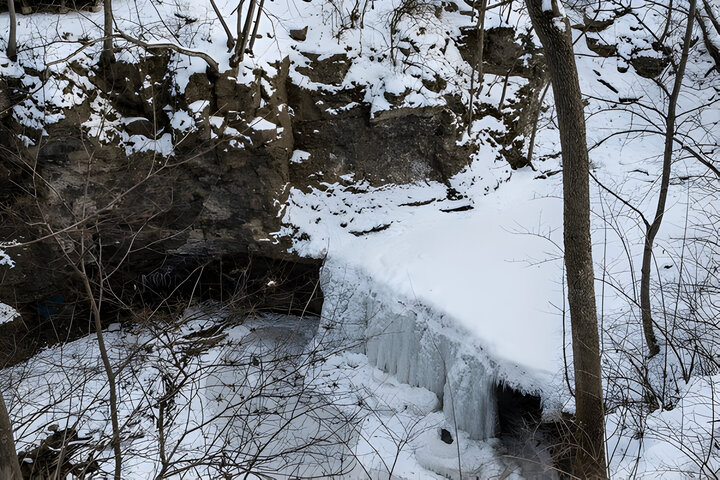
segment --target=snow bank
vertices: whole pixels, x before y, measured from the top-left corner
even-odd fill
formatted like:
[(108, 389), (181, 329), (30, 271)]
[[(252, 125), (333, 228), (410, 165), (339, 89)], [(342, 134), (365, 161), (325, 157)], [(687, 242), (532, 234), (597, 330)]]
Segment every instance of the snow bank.
[(496, 409), (494, 397), (495, 375), (494, 366), (477, 342), (466, 341), (454, 322), (420, 303), (398, 296), (389, 286), (378, 283), (360, 270), (351, 270), (342, 262), (328, 261), (323, 269), (322, 282), (325, 299), (323, 310), (324, 326), (332, 332), (332, 338), (342, 344), (356, 346), (357, 350), (366, 354), (370, 363), (396, 377), (398, 381), (429, 390), (441, 399), (443, 411), (448, 422), (469, 433), (472, 438), (481, 439), (493, 437), (495, 433)]
[[(0, 325), (13, 321), (19, 314), (14, 308), (1, 302), (0, 303)], [(11, 258), (4, 250), (0, 249), (0, 266), (5, 266), (10, 268), (14, 268), (14, 263)]]
[(6, 266), (10, 268), (13, 268), (15, 264), (11, 257), (2, 249), (0, 249), (0, 266)]
[(680, 402), (671, 410), (658, 410), (648, 415), (640, 431), (633, 430), (625, 416), (628, 412), (622, 408), (608, 415), (608, 430), (616, 432), (610, 439), (608, 447), (610, 452), (615, 452), (612, 468), (618, 478), (665, 479), (695, 478), (699, 472), (699, 478), (715, 478), (720, 470), (720, 457), (713, 453), (717, 446), (717, 439), (720, 432), (718, 425), (720, 414), (717, 410), (720, 396), (720, 375), (695, 377), (684, 387)]
[(426, 184), (345, 190), (341, 185), (326, 185), (326, 191), (293, 192), (283, 219), (305, 235), (296, 237), (295, 248), (302, 254), (327, 257), (322, 276), (324, 323), (337, 339), (356, 346), (377, 367), (412, 385), (424, 387), (442, 399), (445, 416), (474, 438), (489, 438), (495, 433), (494, 386), (501, 381), (523, 391), (551, 394), (556, 376), (562, 369), (562, 280), (562, 263), (557, 248), (562, 213), (561, 202), (554, 193), (559, 186), (556, 180), (536, 180), (533, 171), (513, 171), (513, 178), (488, 196), (487, 185), (497, 185), (502, 179), (488, 174), (493, 165), (481, 160), (451, 180), (461, 194), (450, 200), (445, 185)]
[[(465, 199), (454, 201), (447, 200), (443, 185), (435, 184), (369, 190), (366, 196), (345, 192), (339, 188), (305, 194), (294, 190), (284, 218), (310, 236), (310, 240), (295, 243), (300, 254), (327, 255), (327, 276), (335, 282), (346, 282), (349, 290), (361, 285), (369, 292), (382, 290), (416, 305), (424, 305), (437, 315), (447, 317), (459, 330), (479, 341), (485, 355), (498, 365), (498, 373), (505, 381), (531, 389), (539, 388), (543, 379), (559, 370), (562, 322), (557, 307), (562, 305), (562, 265), (557, 248), (562, 213), (560, 200), (553, 195), (559, 184), (552, 180), (535, 180), (533, 171), (519, 171), (492, 195), (485, 196), (480, 184), (464, 185)], [(474, 171), (470, 169), (455, 179), (459, 187)], [(518, 368), (530, 377), (517, 376)], [(464, 211), (447, 211), (458, 208), (473, 207)], [(345, 267), (348, 274), (337, 273)]]

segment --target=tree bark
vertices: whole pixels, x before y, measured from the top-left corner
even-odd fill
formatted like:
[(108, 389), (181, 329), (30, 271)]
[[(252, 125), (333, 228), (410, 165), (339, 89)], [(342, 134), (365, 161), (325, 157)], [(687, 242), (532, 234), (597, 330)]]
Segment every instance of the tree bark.
[(2, 394), (0, 394), (0, 479), (7, 480), (22, 480), (22, 475), (20, 469), (18, 458), (16, 453), (13, 433), (11, 424), (8, 413)]
[(260, 0), (259, 3), (258, 10), (255, 21), (252, 34), (251, 35), (248, 46), (248, 50), (251, 54), (253, 52), (254, 44), (257, 37), (257, 34), (262, 15), (264, 6), (264, 0)]
[(7, 0), (8, 9), (10, 25), (8, 42), (7, 47), (7, 55), (10, 60), (15, 61), (17, 58), (17, 32), (16, 34), (17, 26), (17, 20), (14, 2), (14, 0)]
[(103, 46), (101, 54), (101, 65), (107, 66), (114, 62), (113, 43), (113, 21), (112, 0), (103, 0), (104, 10), (104, 37)]
[(80, 275), (91, 309), (92, 317), (96, 331), (98, 346), (108, 382), (109, 392), (109, 405), (112, 429), (112, 444), (114, 455), (114, 480), (122, 480), (122, 456), (119, 419), (116, 376), (110, 360), (104, 338), (100, 308), (103, 297), (103, 270), (98, 261), (100, 291), (96, 298), (85, 266), (84, 259), (86, 250), (84, 237), (81, 238), (81, 254), (79, 267), (73, 264), (73, 269)]
[(256, 0), (250, 0), (246, 19), (242, 34), (238, 39), (238, 43), (239, 47), (237, 52), (238, 58), (238, 62), (242, 61), (244, 57), (245, 51), (246, 46), (248, 42), (252, 24), (254, 17), (254, 12), (256, 5)]
[[(474, 113), (474, 103), (476, 91), (482, 89), (484, 78), (483, 64), (484, 60), (485, 26), (485, 19), (487, 7), (487, 0), (480, 0), (480, 4), (478, 12), (478, 18), (476, 28), (477, 34), (479, 35), (478, 46), (473, 55), (473, 63), (471, 71), (470, 88), (470, 94), (467, 123), (469, 128), (471, 127)], [(478, 86), (475, 85), (475, 73), (476, 69), (478, 74)]]
[(211, 5), (219, 20), (227, 36), (227, 42), (226, 44), (228, 48), (228, 52), (231, 52), (235, 44), (235, 40), (222, 14), (216, 4), (214, 0), (210, 0)]
[[(715, 70), (720, 74), (720, 49), (713, 42), (710, 29), (706, 23), (706, 20), (701, 16), (698, 22), (703, 35), (704, 44), (715, 65)], [(713, 16), (713, 12), (711, 11), (706, 2), (705, 7), (705, 15), (715, 28), (718, 34), (720, 35), (720, 24), (717, 23), (717, 19)]]
[(575, 376), (576, 422), (578, 429), (574, 474), (581, 478), (591, 479), (606, 478), (604, 411), (597, 314), (596, 309), (590, 226), (589, 165), (583, 104), (575, 61), (569, 20), (561, 13), (557, 0), (552, 1), (552, 11), (543, 11), (543, 0), (526, 0), (533, 26), (543, 45), (557, 111), (563, 163), (564, 235), (565, 263), (568, 282), (568, 297), (571, 322), (574, 372)]
[[(242, 59), (242, 52), (244, 48), (243, 39), (243, 28), (244, 24), (242, 20), (242, 8), (245, 0), (239, 0), (237, 11), (237, 20), (236, 24), (237, 38), (235, 44), (235, 51), (230, 59), (230, 66), (234, 68), (237, 67)], [(250, 8), (248, 10), (248, 19), (251, 13)]]
[(650, 289), (651, 271), (654, 241), (661, 225), (665, 211), (671, 172), (677, 104), (678, 97), (681, 90), (691, 42), (696, 6), (696, 0), (690, 0), (688, 17), (680, 61), (676, 72), (672, 90), (669, 95), (669, 102), (665, 118), (666, 122), (665, 139), (660, 190), (655, 215), (646, 232), (641, 270), (641, 278), (640, 295), (642, 324), (650, 358), (659, 353), (660, 349), (654, 332), (650, 296)]

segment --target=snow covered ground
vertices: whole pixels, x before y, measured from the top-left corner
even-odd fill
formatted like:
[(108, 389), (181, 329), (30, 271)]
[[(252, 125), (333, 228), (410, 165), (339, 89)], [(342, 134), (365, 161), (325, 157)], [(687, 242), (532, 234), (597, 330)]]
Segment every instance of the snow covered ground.
[[(485, 478), (502, 475), (510, 479), (520, 479), (518, 465), (501, 457), (498, 442), (478, 442), (455, 430), (437, 410), (438, 398), (430, 391), (400, 383), (395, 378), (369, 365), (364, 355), (332, 350), (330, 344), (314, 339), (318, 321), (274, 315), (246, 318), (233, 316), (216, 304), (188, 310), (177, 323), (121, 329), (117, 324), (104, 333), (114, 363), (126, 365), (118, 374), (120, 423), (123, 427), (124, 478), (150, 479), (162, 473), (169, 478), (224, 478), (250, 472), (249, 479), (317, 476), (344, 479), (418, 478), (439, 479), (458, 473), (458, 454), (464, 473)], [(30, 360), (2, 371), (2, 387), (6, 392), (21, 451), (31, 447), (50, 435), (49, 427), (67, 435), (73, 447), (71, 461), (78, 465), (96, 460), (104, 471), (111, 467), (110, 426), (106, 402), (107, 384), (93, 335), (70, 343), (47, 349)], [(453, 444), (441, 441), (442, 428), (452, 432)]]
[[(430, 324), (475, 350), (471, 355), (486, 367), (489, 375), (526, 391), (542, 391), (548, 415), (574, 408), (563, 376), (573, 379), (565, 361), (571, 361), (563, 298), (560, 178), (526, 170), (507, 173), (487, 145), (468, 168), (449, 182), (463, 198), (451, 200), (442, 184), (369, 188), (348, 194), (344, 185), (327, 185), (311, 191), (293, 190), (283, 219), (296, 228), (296, 250), (308, 255), (325, 256), (332, 281), (350, 285), (338, 297), (357, 290), (385, 303), (392, 316), (402, 316), (411, 311), (424, 330)], [(615, 478), (686, 478), (689, 474), (716, 475), (718, 456), (714, 452), (717, 394), (716, 366), (697, 369), (698, 378), (677, 379), (693, 357), (687, 342), (700, 340), (711, 357), (717, 355), (717, 337), (710, 325), (717, 316), (717, 289), (709, 292), (704, 320), (693, 316), (677, 288), (673, 314), (659, 293), (653, 299), (659, 316), (687, 326), (665, 329), (675, 351), (649, 361), (647, 379), (660, 394), (658, 410), (636, 416), (621, 402), (641, 400), (643, 379), (627, 380), (643, 361), (645, 349), (637, 309), (637, 272), (642, 251), (644, 229), (636, 209), (648, 218), (655, 210), (662, 149), (662, 112), (668, 102), (655, 82), (636, 75), (626, 62), (593, 54), (582, 39), (576, 44), (582, 89), (588, 100), (588, 138), (593, 166), (593, 215), (597, 286), (608, 388), (608, 458)], [(679, 155), (674, 165), (669, 200), (655, 254), (654, 284), (667, 288), (713, 277), (685, 265), (692, 249), (693, 260), (715, 272), (718, 254), (692, 241), (703, 237), (717, 209), (717, 179), (692, 181), (709, 173), (705, 167), (692, 157)], [(708, 69), (707, 59), (696, 53), (690, 60), (685, 89), (680, 98), (680, 136), (712, 156), (718, 152), (717, 75)], [(634, 52), (639, 49), (655, 57), (638, 32), (660, 25), (663, 17), (649, 10), (644, 22), (632, 15), (619, 18), (601, 38)], [(422, 343), (403, 345), (404, 335), (390, 335), (391, 340), (380, 341), (384, 359), (367, 343), (369, 360), (414, 384), (430, 384), (397, 359)], [(551, 158), (560, 150), (550, 109), (537, 142), (538, 170), (550, 173), (560, 171), (560, 164)], [(355, 307), (355, 316), (365, 317), (366, 337), (378, 334), (371, 306)], [(704, 332), (689, 340), (679, 331), (683, 328)], [(496, 97), (492, 87), (486, 92), (490, 103)], [(404, 329), (389, 320), (384, 328)], [(640, 103), (642, 107), (627, 108), (627, 101)], [(662, 81), (672, 82), (672, 75), (665, 74)]]
[[(477, 439), (495, 435), (494, 385), (500, 381), (525, 392), (539, 393), (550, 404), (560, 400), (554, 393), (563, 367), (562, 266), (557, 246), (561, 216), (561, 201), (549, 193), (558, 182), (533, 179), (537, 175), (530, 171), (515, 172), (509, 181), (487, 197), (474, 172), (487, 174), (492, 166), (479, 161), (456, 179), (457, 189), (465, 195), (461, 200), (448, 200), (445, 187), (438, 184), (406, 187), (368, 188), (367, 193), (348, 193), (339, 185), (328, 185), (325, 190), (305, 194), (294, 190), (284, 219), (306, 234), (296, 247), (302, 254), (326, 256), (323, 272), (324, 318), (340, 336), (359, 343), (373, 364), (397, 376), (401, 381), (427, 388), (441, 397), (447, 418), (458, 417), (458, 425)], [(373, 233), (357, 234), (384, 226), (388, 228)], [(470, 206), (470, 210), (448, 211)]]
[(0, 303), (0, 324), (1, 324), (13, 321), (18, 315), (17, 311), (12, 307), (6, 304)]
[[(12, 321), (18, 314), (15, 309), (10, 306), (0, 302), (0, 324), (6, 323)], [(0, 268), (14, 268), (14, 263), (11, 258), (4, 250), (0, 249)]]

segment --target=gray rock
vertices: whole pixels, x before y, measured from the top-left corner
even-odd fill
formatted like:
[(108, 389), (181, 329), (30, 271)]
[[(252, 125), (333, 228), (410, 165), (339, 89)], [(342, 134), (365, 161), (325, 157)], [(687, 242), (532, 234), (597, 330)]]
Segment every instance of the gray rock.
[(630, 63), (635, 69), (638, 75), (647, 78), (656, 78), (661, 74), (669, 63), (669, 59), (666, 57), (659, 57), (638, 55), (631, 58)]
[(305, 28), (299, 29), (291, 29), (289, 33), (290, 37), (295, 40), (298, 41), (305, 41), (307, 37), (308, 26), (303, 27)]
[(615, 18), (614, 17), (602, 20), (598, 20), (593, 18), (588, 17), (586, 14), (583, 14), (583, 18), (584, 30), (587, 32), (600, 32), (606, 29), (611, 26), (614, 22)]
[(604, 43), (601, 39), (586, 35), (585, 37), (588, 48), (599, 56), (607, 58), (616, 55), (617, 51), (617, 46), (615, 45)]

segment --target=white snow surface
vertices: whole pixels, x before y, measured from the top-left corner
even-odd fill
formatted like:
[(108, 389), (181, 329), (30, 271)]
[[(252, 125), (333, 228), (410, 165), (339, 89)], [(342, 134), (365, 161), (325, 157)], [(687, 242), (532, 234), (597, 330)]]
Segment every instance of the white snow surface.
[(5, 252), (5, 250), (1, 249), (0, 250), (0, 266), (5, 266), (11, 268), (15, 267), (14, 266), (14, 262), (10, 256), (10, 255)]
[(14, 308), (10, 306), (0, 302), (0, 324), (12, 322), (15, 318), (19, 316), (19, 314)]
[[(13, 321), (19, 314), (14, 308), (1, 302), (0, 303), (0, 325)], [(0, 249), (0, 269), (9, 268), (14, 268), (14, 263), (10, 256), (2, 249)]]
[[(326, 309), (324, 321), (356, 322), (369, 343), (364, 348), (370, 361), (413, 383), (432, 383), (400, 363), (400, 347), (417, 355), (424, 352), (405, 332), (411, 330), (408, 318), (420, 319), (414, 324), (432, 330), (427, 341), (445, 341), (451, 352), (442, 357), (451, 391), (463, 383), (462, 370), (451, 370), (466, 357), (487, 369), (479, 380), (501, 380), (530, 391), (542, 391), (546, 403), (556, 399), (562, 409), (573, 411), (573, 401), (564, 381), (563, 351), (571, 362), (562, 288), (560, 174), (539, 180), (534, 177), (559, 171), (557, 131), (552, 123), (552, 95), (548, 95), (536, 146), (536, 173), (527, 169), (511, 173), (487, 141), (483, 129), (503, 127), (489, 117), (475, 123), (463, 140), (481, 146), (468, 168), (449, 181), (461, 196), (449, 196), (446, 185), (431, 182), (400, 186), (371, 187), (346, 176), (346, 183), (294, 190), (279, 213), (287, 225), (278, 235), (292, 235), (297, 252), (327, 259), (326, 277), (338, 288), (374, 299), (357, 311), (388, 313), (384, 318), (337, 318), (342, 309)], [(603, 329), (604, 373), (616, 374), (615, 383), (606, 382), (606, 399), (621, 392), (630, 401), (643, 401), (634, 392), (643, 391), (624, 352), (644, 358), (642, 334), (638, 326), (636, 275), (642, 250), (643, 224), (618, 196), (647, 215), (653, 214), (663, 141), (656, 133), (667, 100), (654, 81), (637, 76), (628, 60), (635, 52), (658, 58), (645, 27), (662, 32), (664, 17), (661, 6), (635, 0), (627, 3), (643, 15), (624, 15), (603, 33), (586, 33), (618, 48), (620, 57), (598, 58), (581, 39), (575, 44), (581, 87), (588, 100), (588, 140), (595, 177), (614, 190), (615, 197), (592, 182), (598, 311)], [(441, 105), (445, 94), (454, 93), (466, 100), (470, 67), (461, 59), (454, 38), (471, 19), (458, 13), (443, 13), (440, 19), (429, 13), (423, 34), (408, 20), (400, 26), (414, 41), (408, 64), (396, 67), (389, 55), (387, 21), (397, 1), (378, 0), (365, 18), (365, 28), (346, 29), (338, 38), (326, 25), (348, 19), (325, 3), (265, 2), (274, 22), (262, 24), (255, 51), (241, 66), (237, 81), (245, 84), (254, 79), (253, 69), (262, 68), (271, 75), (276, 61), (288, 54), (295, 67), (310, 63), (289, 35), (289, 29), (310, 26), (301, 50), (323, 56), (346, 52), (354, 61), (341, 87), (364, 85), (373, 116), (391, 107), (383, 94), (411, 90), (400, 107)], [(702, 468), (718, 469), (712, 452), (718, 377), (706, 371), (672, 385), (669, 404), (640, 419), (630, 419), (621, 405), (608, 412), (608, 459), (616, 478), (684, 478), (705, 473)], [(18, 78), (34, 95), (12, 110), (20, 125), (40, 131), (63, 116), (62, 109), (90, 100), (88, 80), (68, 67), (69, 60), (50, 67), (55, 74), (46, 83), (24, 71), (23, 65), (42, 71), (46, 64), (73, 54), (86, 38), (100, 38), (101, 14), (83, 14), (19, 16), (20, 63), (9, 62), (0, 52), (0, 72)], [(692, 253), (702, 264), (718, 265), (717, 254), (682, 240), (708, 234), (697, 227), (708, 212), (719, 210), (713, 199), (689, 180), (708, 173), (700, 164), (676, 151), (668, 208), (656, 243), (654, 281), (668, 286), (690, 275), (682, 268), (684, 255)], [(164, 2), (157, 11), (146, 2), (115, 1), (117, 23), (131, 34), (143, 17), (150, 37), (160, 41), (170, 40), (209, 53), (227, 70), (224, 35), (207, 2)], [(678, 108), (683, 112), (677, 137), (695, 141), (708, 158), (718, 158), (719, 118), (717, 104), (718, 77), (704, 57), (694, 51)], [(83, 126), (102, 141), (121, 141), (128, 154), (148, 148), (172, 155), (170, 138), (130, 138), (117, 131), (118, 124), (95, 115)], [(173, 54), (174, 85), (182, 93), (192, 73), (206, 70), (203, 60)], [(208, 108), (206, 101), (200, 101), (172, 114), (174, 128), (182, 132), (194, 128), (195, 114)], [(666, 357), (647, 364), (653, 383), (678, 367), (678, 360)], [(401, 315), (397, 325), (404, 335), (388, 335), (395, 344), (372, 334), (394, 315)], [(482, 100), (497, 106), (502, 82), (488, 74)], [(77, 52), (71, 59), (86, 67), (98, 61), (98, 44)], [(421, 86), (420, 78), (432, 80), (436, 73), (449, 81), (445, 91), (432, 92)], [(445, 395), (445, 385), (427, 385), (415, 398)], [(306, 88), (321, 88), (292, 68), (290, 79)], [(509, 23), (521, 30), (529, 24), (527, 17), (514, 11)], [(140, 51), (122, 43), (122, 60), (136, 61)], [(67, 41), (49, 45), (39, 32), (55, 32)], [(93, 112), (103, 112), (108, 103), (99, 95), (91, 102)], [(486, 26), (505, 25), (505, 20), (493, 11), (486, 20)], [(227, 18), (237, 2), (217, 1)], [(659, 80), (669, 87), (674, 79), (667, 68)], [(511, 79), (508, 96), (524, 83), (522, 79)], [(0, 31), (7, 31), (7, 14), (1, 14)], [(665, 300), (658, 293), (652, 300), (658, 310)], [(187, 24), (176, 13), (200, 19)], [(704, 466), (693, 463), (696, 458), (711, 458)], [(695, 307), (678, 306), (681, 315)], [(571, 23), (583, 22), (571, 11)], [(471, 210), (443, 212), (471, 205)], [(710, 191), (717, 191), (717, 183), (708, 182)], [(275, 129), (262, 121), (256, 127)], [(612, 136), (630, 128), (631, 134)], [(717, 318), (716, 306), (708, 314)], [(0, 253), (0, 264), (9, 261)], [(679, 42), (670, 43), (677, 53)]]
[[(284, 220), (310, 235), (310, 241), (298, 243), (296, 248), (301, 254), (326, 257), (326, 263), (335, 269), (347, 266), (348, 271), (358, 270), (377, 284), (377, 289), (385, 288), (400, 297), (432, 307), (438, 314), (447, 316), (458, 330), (479, 341), (485, 355), (498, 364), (500, 376), (514, 384), (537, 388), (557, 372), (562, 364), (562, 317), (557, 313), (562, 301), (562, 265), (556, 245), (562, 220), (561, 200), (552, 194), (558, 186), (555, 180), (535, 180), (535, 172), (526, 170), (517, 172), (495, 192), (485, 197), (484, 190), (475, 186), (468, 190), (468, 197), (455, 201), (447, 200), (444, 187), (438, 184), (369, 189), (367, 194), (348, 193), (339, 185), (329, 185), (326, 192), (316, 191), (306, 194), (294, 189)], [(492, 166), (479, 161), (457, 178), (458, 182)], [(422, 206), (409, 206), (420, 194), (422, 199), (436, 198), (435, 202)], [(453, 212), (442, 211), (463, 206), (473, 206), (472, 210)], [(389, 224), (386, 230), (365, 234), (359, 233)], [(528, 376), (509, 375), (519, 369)], [(342, 282), (341, 274), (335, 274), (335, 281)], [(347, 283), (354, 280), (348, 274)]]
[[(236, 73), (230, 70), (225, 34), (209, 2), (182, 0), (163, 2), (117, 0), (112, 4), (116, 29), (150, 43), (175, 43), (189, 50), (207, 54), (217, 62), (221, 72), (230, 73), (239, 84), (249, 84), (257, 79), (256, 73), (261, 70), (272, 78), (279, 62), (288, 56), (291, 66), (289, 74), (293, 82), (307, 89), (331, 89), (366, 87), (365, 101), (374, 115), (391, 107), (384, 93), (407, 94), (398, 108), (445, 105), (445, 95), (452, 94), (466, 99), (471, 68), (462, 59), (455, 40), (462, 26), (472, 24), (470, 17), (446, 10), (438, 16), (433, 2), (420, 4), (413, 15), (400, 18), (392, 41), (383, 31), (398, 4), (397, 0), (378, 0), (364, 12), (362, 28), (344, 28), (350, 24), (353, 5), (345, 0), (304, 2), (300, 5), (289, 2), (266, 2), (253, 53), (246, 56)], [(102, 37), (102, 12), (70, 12), (64, 14), (18, 15), (19, 62), (11, 62), (0, 48), (0, 72), (7, 77), (19, 78), (31, 93), (27, 101), (13, 108), (13, 115), (21, 125), (46, 135), (45, 126), (64, 118), (63, 109), (92, 101), (92, 111), (117, 118), (116, 112), (107, 111), (102, 93), (97, 91), (87, 78), (68, 66), (73, 63), (89, 71), (98, 62), (101, 42), (88, 45), (85, 40)], [(333, 86), (315, 83), (296, 69), (311, 64), (306, 54), (317, 54), (321, 60), (336, 54), (345, 54), (353, 62), (341, 85)], [(193, 73), (205, 73), (208, 64), (200, 58), (171, 52), (169, 69), (174, 90), (183, 94)], [(90, 134), (105, 142), (114, 140), (126, 144), (128, 154), (155, 148), (163, 155), (169, 155), (163, 142), (145, 144), (138, 148), (117, 137), (113, 123), (94, 122), (84, 126)], [(131, 63), (140, 61), (146, 52), (122, 39), (116, 39), (117, 60)], [(229, 25), (233, 25), (237, 14), (237, 1), (217, 0), (216, 4)], [(422, 80), (434, 81), (437, 75), (450, 80), (444, 90), (437, 92), (425, 88)], [(497, 11), (489, 11), (486, 20), (487, 27), (509, 24)], [(190, 127), (184, 111), (172, 122), (179, 136)], [(289, 30), (306, 27), (308, 31), (306, 40), (299, 42), (290, 37)], [(411, 40), (413, 46), (406, 55), (396, 48), (400, 38)], [(202, 112), (210, 102), (199, 100), (190, 105), (190, 113)], [(26, 66), (42, 72), (47, 66), (50, 76), (46, 79), (26, 71)], [(8, 14), (0, 14), (0, 32), (8, 32)], [(525, 16), (513, 14), (510, 24), (528, 24)], [(261, 119), (253, 128), (263, 130), (276, 128)], [(155, 87), (147, 80), (138, 95), (149, 93)], [(264, 81), (262, 87), (271, 96), (274, 88)], [(157, 105), (174, 117), (171, 105)], [(422, 19), (423, 29), (417, 29), (416, 18)], [(399, 62), (407, 60), (409, 64), (399, 69)], [(244, 4), (240, 13), (245, 15), (247, 8)], [(338, 112), (328, 107), (330, 113)]]
[[(112, 361), (126, 365), (118, 373), (119, 418), (123, 429), (123, 479), (151, 479), (163, 471), (166, 478), (244, 478), (333, 478), (349, 480), (393, 478), (399, 480), (456, 478), (460, 460), (464, 472), (484, 478), (498, 477), (520, 480), (519, 467), (511, 460), (500, 457), (498, 441), (479, 442), (454, 429), (438, 409), (438, 396), (423, 388), (412, 387), (371, 366), (363, 354), (337, 351), (316, 332), (318, 321), (275, 315), (238, 318), (212, 303), (188, 310), (175, 324), (131, 327), (111, 326), (104, 334)], [(44, 350), (28, 361), (0, 371), (0, 383), (7, 398), (20, 450), (30, 449), (49, 435), (49, 425), (78, 431), (73, 461), (97, 458), (102, 473), (111, 472), (110, 421), (104, 400), (109, 392), (100, 361), (96, 341), (94, 335)], [(440, 441), (440, 428), (455, 432), (452, 446)], [(163, 470), (159, 447), (164, 440), (170, 470)]]
[[(567, 387), (573, 380), (568, 318), (563, 293), (560, 182), (560, 164), (550, 156), (560, 151), (556, 129), (548, 121), (539, 132), (536, 144), (537, 168), (550, 178), (536, 179), (540, 172), (504, 170), (476, 122), (465, 140), (483, 144), (470, 166), (449, 182), (464, 197), (450, 201), (445, 185), (430, 182), (416, 185), (373, 187), (362, 184), (325, 184), (321, 188), (293, 190), (282, 214), (288, 228), (279, 233), (294, 236), (297, 252), (325, 258), (328, 278), (369, 301), (356, 303), (350, 317), (368, 341), (365, 349), (371, 362), (413, 384), (421, 384), (442, 396), (444, 390), (399, 361), (409, 352), (411, 360), (421, 358), (423, 333), (408, 336), (407, 316), (414, 317), (420, 329), (436, 329), (431, 339), (458, 338), (474, 359), (488, 368), (488, 376), (544, 395), (546, 411), (575, 409)], [(589, 51), (582, 39), (575, 44), (581, 87), (587, 98), (587, 135), (594, 178), (591, 182), (595, 273), (608, 412), (608, 458), (614, 478), (683, 478), (714, 473), (718, 457), (713, 451), (717, 379), (710, 367), (689, 380), (677, 379), (680, 363), (690, 364), (692, 352), (683, 350), (648, 362), (651, 380), (657, 389), (672, 389), (656, 413), (638, 417), (621, 402), (643, 400), (635, 393), (643, 390), (640, 380), (633, 380), (634, 363), (646, 355), (637, 309), (637, 285), (644, 230), (637, 211), (650, 218), (656, 203), (663, 141), (658, 129), (667, 100), (654, 81), (635, 75), (627, 61), (632, 52), (657, 58), (644, 28), (662, 29), (663, 15), (643, 2), (632, 2), (637, 11), (649, 8), (642, 22), (632, 14), (618, 18), (609, 30), (593, 35), (617, 46), (623, 58), (602, 58)], [(654, 252), (653, 303), (658, 319), (667, 314), (668, 300), (656, 285), (709, 280), (719, 260), (716, 253), (690, 239), (717, 235), (712, 215), (717, 215), (717, 181), (703, 165), (676, 150), (668, 202)], [(689, 139), (710, 158), (718, 158), (717, 77), (700, 50), (691, 57), (678, 109), (686, 119), (678, 124), (682, 138)], [(698, 324), (691, 305), (683, 305), (678, 294), (674, 312), (704, 337), (709, 355), (719, 355), (716, 330), (718, 297), (710, 290)], [(347, 306), (336, 300), (324, 314), (329, 318), (341, 317)], [(703, 267), (690, 273), (683, 261), (688, 254)], [(661, 77), (666, 86), (673, 82), (672, 74), (666, 70)], [(378, 329), (394, 333), (374, 342)], [(671, 341), (691, 349), (680, 334)], [(471, 204), (472, 210), (443, 212)], [(487, 98), (495, 99), (492, 83)], [(552, 119), (552, 107), (543, 118)], [(634, 107), (646, 117), (639, 120)], [(626, 102), (641, 104), (629, 109)], [(570, 23), (583, 21), (575, 15)], [(665, 372), (676, 371), (670, 380)]]

